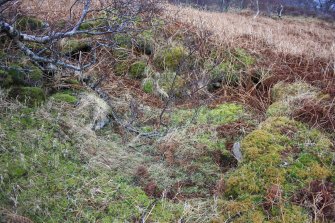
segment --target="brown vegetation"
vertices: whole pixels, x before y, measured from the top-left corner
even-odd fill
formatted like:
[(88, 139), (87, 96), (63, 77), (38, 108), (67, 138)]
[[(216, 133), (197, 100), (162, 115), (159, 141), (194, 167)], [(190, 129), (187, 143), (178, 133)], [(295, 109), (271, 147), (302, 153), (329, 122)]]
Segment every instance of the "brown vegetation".
[(305, 188), (295, 193), (293, 197), (292, 196), (292, 201), (300, 205), (311, 209), (314, 216), (315, 220), (319, 218), (323, 222), (326, 220), (331, 221), (335, 221), (335, 189), (333, 183), (326, 181), (322, 181), (318, 180), (316, 181), (312, 181), (307, 188)]

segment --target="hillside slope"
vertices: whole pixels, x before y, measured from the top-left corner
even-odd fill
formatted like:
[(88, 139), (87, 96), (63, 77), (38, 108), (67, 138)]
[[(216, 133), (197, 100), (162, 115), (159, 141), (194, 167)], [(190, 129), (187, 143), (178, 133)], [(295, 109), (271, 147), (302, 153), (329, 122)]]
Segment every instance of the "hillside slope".
[[(284, 18), (280, 20), (263, 17), (254, 18), (246, 13), (221, 14), (167, 5), (164, 13), (156, 16), (151, 23), (133, 24), (138, 32), (124, 33), (112, 36), (115, 46), (100, 48), (97, 57), (98, 63), (85, 72), (82, 77), (70, 72), (59, 72), (47, 79), (14, 48), (3, 48), (0, 61), (10, 65), (10, 70), (0, 70), (5, 77), (0, 84), (0, 222), (335, 222), (335, 166), (335, 119), (334, 24), (307, 18)], [(53, 0), (48, 10), (34, 17), (62, 26), (55, 21), (64, 15), (52, 13)], [(60, 45), (62, 51), (87, 41), (86, 37), (73, 39)], [(21, 81), (19, 73), (21, 68), (33, 70), (38, 78)], [(22, 10), (36, 11), (39, 5), (24, 1)]]

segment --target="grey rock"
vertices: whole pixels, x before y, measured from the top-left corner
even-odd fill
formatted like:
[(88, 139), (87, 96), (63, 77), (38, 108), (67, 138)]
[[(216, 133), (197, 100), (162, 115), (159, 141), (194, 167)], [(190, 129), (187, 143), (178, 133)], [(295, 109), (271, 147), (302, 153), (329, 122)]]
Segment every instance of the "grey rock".
[(238, 161), (239, 162), (241, 161), (243, 157), (240, 148), (241, 150), (241, 147), (240, 142), (235, 142), (233, 146), (233, 151), (232, 151), (234, 156)]

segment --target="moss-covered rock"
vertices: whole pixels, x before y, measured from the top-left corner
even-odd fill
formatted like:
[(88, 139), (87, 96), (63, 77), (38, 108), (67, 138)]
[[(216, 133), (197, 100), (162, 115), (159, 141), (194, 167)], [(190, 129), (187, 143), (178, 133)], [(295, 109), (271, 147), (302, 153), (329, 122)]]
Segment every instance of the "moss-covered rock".
[[(251, 196), (259, 196), (265, 199), (272, 185), (277, 185), (281, 191), (281, 199), (286, 200), (297, 190), (302, 188), (313, 180), (321, 180), (333, 177), (334, 169), (332, 162), (328, 157), (333, 157), (332, 144), (327, 137), (317, 130), (313, 129), (311, 130), (306, 126), (287, 117), (271, 117), (260, 124), (259, 129), (253, 131), (244, 138), (241, 144), (241, 150), (243, 155), (243, 159), (238, 168), (226, 175), (226, 196), (233, 196), (234, 198), (243, 200)], [(285, 218), (290, 219), (294, 218), (291, 212), (301, 212), (295, 207), (289, 206)], [(272, 220), (276, 223), (282, 213), (278, 213), (271, 216)], [(257, 202), (253, 202), (253, 207), (258, 207)], [(305, 219), (307, 215), (300, 213)]]
[(85, 21), (79, 26), (79, 30), (88, 30), (97, 29), (102, 27), (109, 24), (106, 24), (106, 20), (103, 18), (95, 18), (97, 19), (88, 20), (90, 21)]
[(42, 103), (45, 99), (45, 94), (43, 89), (39, 87), (15, 87), (11, 89), (9, 94), (10, 96), (18, 99), (19, 101), (24, 102), (31, 106), (36, 106), (42, 104)]
[(145, 71), (146, 67), (147, 66), (145, 61), (137, 61), (130, 65), (129, 71), (129, 75), (133, 78), (138, 78), (136, 79), (142, 78)]
[(85, 39), (63, 39), (60, 43), (60, 48), (62, 53), (65, 54), (70, 54), (72, 55), (77, 53), (81, 51), (86, 52), (91, 50), (91, 45), (89, 40)]
[(187, 53), (183, 46), (172, 46), (168, 48), (166, 48), (156, 53), (155, 62), (156, 66), (162, 69), (166, 69), (174, 71), (176, 71), (178, 67), (185, 57), (186, 57)]
[(22, 31), (35, 31), (43, 28), (45, 23), (41, 20), (35, 17), (34, 17), (25, 16), (18, 19), (15, 24), (16, 28)]

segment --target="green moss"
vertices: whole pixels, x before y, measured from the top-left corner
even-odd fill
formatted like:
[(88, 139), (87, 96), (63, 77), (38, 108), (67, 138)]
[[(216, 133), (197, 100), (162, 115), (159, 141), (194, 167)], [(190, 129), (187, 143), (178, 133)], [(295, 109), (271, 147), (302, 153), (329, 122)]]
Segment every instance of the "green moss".
[(9, 69), (7, 73), (8, 74), (6, 79), (4, 83), (6, 87), (8, 87), (12, 85), (23, 85), (25, 81), (25, 75), (23, 71), (21, 66), (14, 64), (12, 64)]
[(249, 166), (245, 165), (238, 168), (238, 171), (236, 171), (230, 174), (226, 181), (226, 195), (236, 197), (241, 196), (245, 194), (256, 194), (260, 192), (262, 188), (261, 187), (261, 183), (259, 177), (258, 177), (256, 172), (252, 170)]
[(104, 19), (102, 18), (97, 18), (91, 21), (85, 21), (79, 26), (79, 30), (89, 30), (96, 29), (100, 27), (102, 27), (107, 24), (106, 23)]
[(67, 54), (72, 54), (76, 53), (80, 51), (87, 51), (92, 48), (89, 41), (85, 39), (67, 39), (69, 40), (64, 40), (62, 41), (60, 46), (61, 50), (62, 53)]
[(289, 104), (281, 101), (277, 101), (277, 102), (272, 103), (268, 108), (266, 112), (267, 116), (270, 117), (279, 116), (283, 116), (290, 115), (291, 111), (291, 108)]
[(179, 204), (171, 205), (172, 204), (163, 200), (156, 205), (151, 215), (150, 219), (154, 222), (172, 222), (174, 221), (181, 216), (182, 216), (183, 212), (183, 206)]
[(151, 30), (147, 30), (143, 32), (138, 36), (138, 37), (136, 41), (136, 46), (137, 50), (138, 50), (143, 53), (147, 55), (152, 55), (154, 50), (153, 32)]
[(131, 187), (128, 185), (121, 183), (118, 188), (116, 195), (115, 193), (116, 199), (109, 204), (108, 209), (108, 215), (110, 215), (115, 222), (115, 220), (125, 222), (131, 215), (135, 219), (139, 219), (142, 215), (142, 210), (150, 206), (151, 202), (152, 202), (143, 191), (139, 188), (135, 187)]
[[(243, 140), (241, 144), (243, 159), (239, 167), (226, 175), (226, 183), (227, 189), (225, 195), (244, 200), (251, 196), (258, 196), (265, 197), (271, 185), (279, 185), (282, 190), (283, 200), (290, 198), (295, 191), (304, 187), (314, 180), (319, 180), (326, 179), (333, 176), (334, 169), (329, 156), (333, 157), (331, 149), (331, 145), (320, 132), (314, 129), (310, 130), (306, 126), (287, 117), (271, 117), (260, 124), (258, 129), (248, 134)], [(289, 205), (282, 207), (282, 212), (273, 212), (270, 220), (274, 222), (281, 222), (282, 218), (289, 219), (295, 219), (295, 213), (306, 220), (307, 214), (300, 209)], [(249, 218), (249, 214), (255, 214), (255, 211), (244, 213), (242, 219)], [(319, 144), (323, 144), (322, 149), (315, 148)], [(255, 209), (258, 205), (257, 202), (252, 202)], [(311, 142), (313, 146), (306, 145), (306, 142)], [(328, 154), (328, 157), (324, 154)]]
[(32, 86), (41, 84), (43, 77), (43, 73), (41, 69), (40, 69), (36, 66), (29, 63), (23, 63), (19, 64), (11, 64), (6, 76), (7, 76), (4, 83), (3, 82), (3, 86), (8, 87), (14, 85), (23, 85), (27, 86), (31, 85)]
[(192, 120), (196, 123), (201, 124), (207, 124), (220, 125), (230, 123), (238, 120), (243, 114), (243, 106), (232, 103), (224, 103), (213, 109), (209, 109), (204, 107), (196, 110), (179, 110), (174, 113), (171, 118), (172, 123), (177, 124), (184, 124)]
[(155, 61), (156, 66), (162, 69), (166, 69), (174, 71), (176, 71), (178, 67), (183, 60), (186, 56), (187, 54), (185, 49), (181, 46), (173, 46), (175, 47), (171, 47), (164, 49), (156, 54)]
[(243, 112), (243, 109), (241, 105), (239, 105), (232, 103), (227, 103), (219, 105), (217, 108), (212, 109), (207, 112), (202, 112), (199, 116), (199, 120), (200, 122), (204, 122), (216, 124), (224, 124), (236, 121), (240, 118)]
[(17, 20), (15, 25), (17, 29), (18, 29), (22, 31), (34, 31), (43, 28), (43, 21), (34, 17), (32, 17), (24, 16), (26, 17), (22, 17)]
[(224, 85), (234, 86), (239, 83), (240, 79), (239, 71), (236, 66), (237, 65), (229, 62), (224, 62), (220, 64), (211, 69), (211, 77), (214, 79), (218, 79), (216, 78), (222, 79)]
[(277, 148), (273, 148), (272, 144), (275, 142), (275, 137), (271, 134), (263, 130), (255, 130), (246, 137), (245, 138), (242, 142), (242, 146), (243, 152), (244, 155), (246, 160), (254, 160), (258, 158), (266, 153), (270, 152), (270, 150), (277, 150)]
[(13, 87), (10, 92), (10, 96), (18, 99), (19, 101), (24, 102), (31, 106), (35, 106), (40, 105), (45, 99), (44, 89), (37, 87)]
[(143, 77), (144, 72), (146, 67), (146, 62), (144, 61), (138, 61), (132, 64), (131, 65), (129, 71), (130, 76), (134, 78), (139, 78)]
[(79, 85), (81, 83), (76, 79), (67, 79), (69, 80), (65, 80), (65, 83), (76, 85)]
[(63, 102), (71, 104), (74, 104), (79, 100), (74, 96), (70, 94), (64, 93), (59, 92), (61, 93), (57, 93), (51, 96), (55, 101), (59, 102)]
[(142, 85), (142, 90), (146, 93), (150, 94), (153, 93), (154, 87), (154, 80), (151, 78), (147, 78), (143, 80)]

